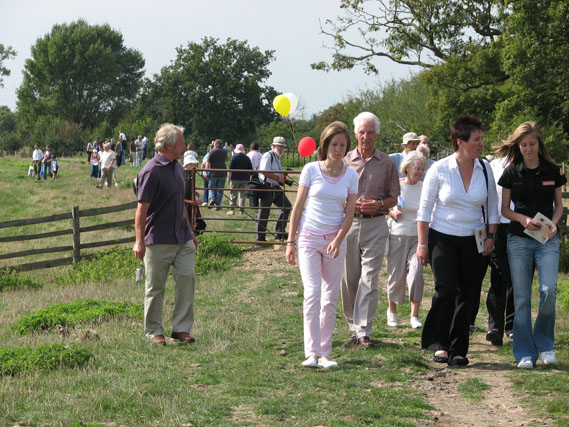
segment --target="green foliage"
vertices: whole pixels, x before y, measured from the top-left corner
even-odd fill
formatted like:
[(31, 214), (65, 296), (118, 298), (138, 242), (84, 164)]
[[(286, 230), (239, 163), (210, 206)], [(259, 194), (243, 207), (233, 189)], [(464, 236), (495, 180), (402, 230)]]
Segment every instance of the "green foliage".
[(196, 255), (195, 269), (196, 273), (205, 273), (215, 271), (221, 271), (226, 270), (231, 267), (234, 262), (241, 257), (242, 253), (241, 249), (236, 245), (226, 241), (219, 235), (215, 233), (205, 233), (198, 236), (199, 245)]
[(222, 45), (217, 39), (206, 37), (200, 43), (190, 42), (184, 47), (177, 48), (177, 55), (172, 64), (163, 68), (153, 82), (146, 82), (136, 110), (141, 118), (149, 115), (156, 121), (161, 122), (170, 121), (185, 127), (186, 141), (201, 149), (208, 143), (216, 138), (236, 143), (248, 144), (254, 135), (257, 126), (271, 121), (276, 115), (272, 108), (272, 100), (277, 93), (271, 86), (261, 86), (271, 74), (268, 67), (274, 56), (274, 52), (269, 50), (262, 52), (258, 47), (250, 48), (247, 42), (229, 39)]
[(11, 46), (6, 46), (0, 42), (0, 88), (4, 87), (3, 82), (3, 76), (10, 76), (10, 70), (4, 66), (4, 61), (12, 59), (16, 54), (16, 53)]
[(9, 132), (5, 133), (0, 133), (0, 150), (10, 152), (14, 152), (18, 150), (22, 147), (22, 140), (20, 136), (15, 132)]
[(134, 255), (131, 249), (117, 247), (111, 250), (98, 253), (94, 255), (92, 259), (85, 259), (74, 265), (73, 270), (68, 270), (63, 274), (55, 278), (54, 282), (61, 285), (70, 285), (99, 282), (107, 282), (121, 278), (134, 277), (134, 273), (140, 262)]
[(569, 235), (565, 234), (567, 235), (560, 237), (560, 244), (559, 265), (558, 270), (562, 273), (569, 273)]
[(128, 110), (140, 86), (140, 80), (143, 74), (144, 60), (140, 52), (124, 47), (122, 34), (107, 25), (89, 25), (84, 19), (68, 24), (54, 25), (50, 33), (38, 39), (31, 49), (31, 58), (26, 61), (23, 82), (18, 91), (18, 109), (21, 113), (24, 124), (35, 132), (39, 132), (41, 124), (37, 123), (39, 118), (46, 117), (66, 122), (71, 122), (84, 128), (94, 127), (105, 119), (116, 123)]
[(569, 281), (565, 280), (563, 281), (559, 281), (558, 284), (557, 300), (559, 303), (562, 309), (569, 311)]
[(109, 302), (90, 299), (85, 299), (67, 303), (60, 303), (48, 306), (38, 311), (27, 314), (11, 325), (11, 327), (18, 335), (23, 335), (41, 330), (49, 330), (59, 325), (65, 327), (72, 327), (80, 323), (93, 322), (99, 322), (116, 317), (126, 317), (141, 318), (143, 313), (143, 304), (123, 302)]
[(28, 347), (20, 348), (0, 348), (0, 375), (3, 376), (23, 374), (34, 372), (43, 372), (65, 368), (75, 368), (83, 366), (93, 357), (92, 353), (82, 346), (75, 344), (69, 346), (65, 346), (58, 344), (42, 346), (33, 349)]
[(0, 292), (8, 290), (21, 289), (27, 288), (28, 289), (37, 289), (43, 287), (43, 283), (41, 281), (33, 279), (21, 273), (17, 273), (15, 270), (4, 269), (0, 271)]

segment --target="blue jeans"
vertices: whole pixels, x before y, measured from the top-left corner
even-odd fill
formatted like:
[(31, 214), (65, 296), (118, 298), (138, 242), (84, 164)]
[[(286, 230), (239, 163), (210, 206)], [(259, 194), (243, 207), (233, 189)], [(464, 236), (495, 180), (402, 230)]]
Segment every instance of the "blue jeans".
[(47, 179), (47, 174), (49, 173), (50, 178), (52, 177), (51, 164), (51, 162), (45, 162), (44, 165), (43, 171), (43, 175), (44, 179)]
[(209, 193), (209, 202), (214, 201), (215, 205), (220, 206), (222, 201), (223, 191), (221, 190), (212, 190), (212, 188), (224, 188), (225, 184), (225, 177), (210, 177), (209, 179), (208, 188), (210, 188)]
[[(560, 243), (558, 236), (543, 244), (532, 238), (526, 238), (508, 234), (507, 248), (514, 294), (515, 315), (514, 322), (514, 340), (513, 351), (517, 363), (524, 357), (531, 357), (532, 361), (536, 362), (540, 352), (553, 350), (554, 342), (555, 311)], [(540, 302), (537, 316), (532, 332), (531, 301), (534, 262), (538, 270)]]

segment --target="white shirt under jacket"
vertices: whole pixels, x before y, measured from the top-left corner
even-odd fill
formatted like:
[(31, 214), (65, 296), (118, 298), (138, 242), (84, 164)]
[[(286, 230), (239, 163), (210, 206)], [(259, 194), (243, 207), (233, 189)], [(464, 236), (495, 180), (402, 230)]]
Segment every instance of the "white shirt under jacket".
[(485, 206), (487, 224), (498, 224), (500, 220), (495, 180), (489, 163), (485, 161), (488, 178), (488, 192), (482, 167), (478, 159), (476, 160), (468, 192), (466, 191), (461, 178), (455, 154), (435, 162), (427, 171), (422, 190), (420, 204), (417, 216), (417, 221), (430, 222), (430, 228), (442, 233), (457, 236), (474, 236), (474, 230), (482, 226), (482, 212), (481, 205)]

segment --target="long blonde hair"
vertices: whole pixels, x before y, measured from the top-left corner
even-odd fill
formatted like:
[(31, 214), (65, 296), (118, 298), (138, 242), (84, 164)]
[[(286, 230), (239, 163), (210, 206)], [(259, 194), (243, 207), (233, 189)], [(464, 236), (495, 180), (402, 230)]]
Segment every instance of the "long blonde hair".
[(531, 121), (520, 124), (510, 135), (507, 140), (503, 141), (501, 145), (496, 150), (501, 156), (506, 158), (508, 163), (520, 163), (524, 161), (519, 146), (521, 140), (528, 135), (534, 135), (538, 141), (539, 145), (539, 156), (549, 163), (556, 165), (555, 164), (544, 144), (543, 137), (540, 129), (536, 122)]

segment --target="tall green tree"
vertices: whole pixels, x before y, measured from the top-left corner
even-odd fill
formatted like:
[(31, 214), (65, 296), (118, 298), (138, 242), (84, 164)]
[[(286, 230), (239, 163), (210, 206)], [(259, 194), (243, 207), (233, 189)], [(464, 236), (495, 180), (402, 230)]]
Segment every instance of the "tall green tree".
[(185, 126), (187, 140), (202, 148), (217, 137), (234, 143), (239, 142), (248, 143), (255, 134), (256, 127), (275, 118), (275, 114), (272, 109), (272, 100), (276, 94), (275, 90), (264, 83), (271, 74), (267, 66), (274, 60), (274, 52), (269, 50), (263, 52), (256, 47), (250, 47), (247, 42), (229, 39), (224, 43), (219, 43), (218, 39), (206, 37), (200, 43), (190, 42), (184, 47), (177, 48), (177, 56), (171, 65), (164, 67), (159, 75), (155, 75), (153, 82), (147, 82), (137, 108), (140, 115), (149, 115), (159, 121), (171, 121)]
[(50, 117), (57, 120), (73, 123), (83, 128), (92, 127), (105, 120), (115, 123), (130, 109), (139, 89), (143, 73), (144, 61), (141, 53), (124, 45), (122, 34), (107, 25), (89, 25), (84, 19), (68, 24), (55, 25), (49, 33), (38, 39), (32, 47), (31, 56), (25, 63), (23, 83), (18, 90), (18, 108), (25, 125), (33, 129), (40, 117)]
[(11, 46), (6, 46), (0, 42), (0, 88), (4, 87), (3, 86), (3, 77), (10, 75), (10, 70), (4, 66), (4, 61), (11, 59), (16, 55), (16, 53)]

